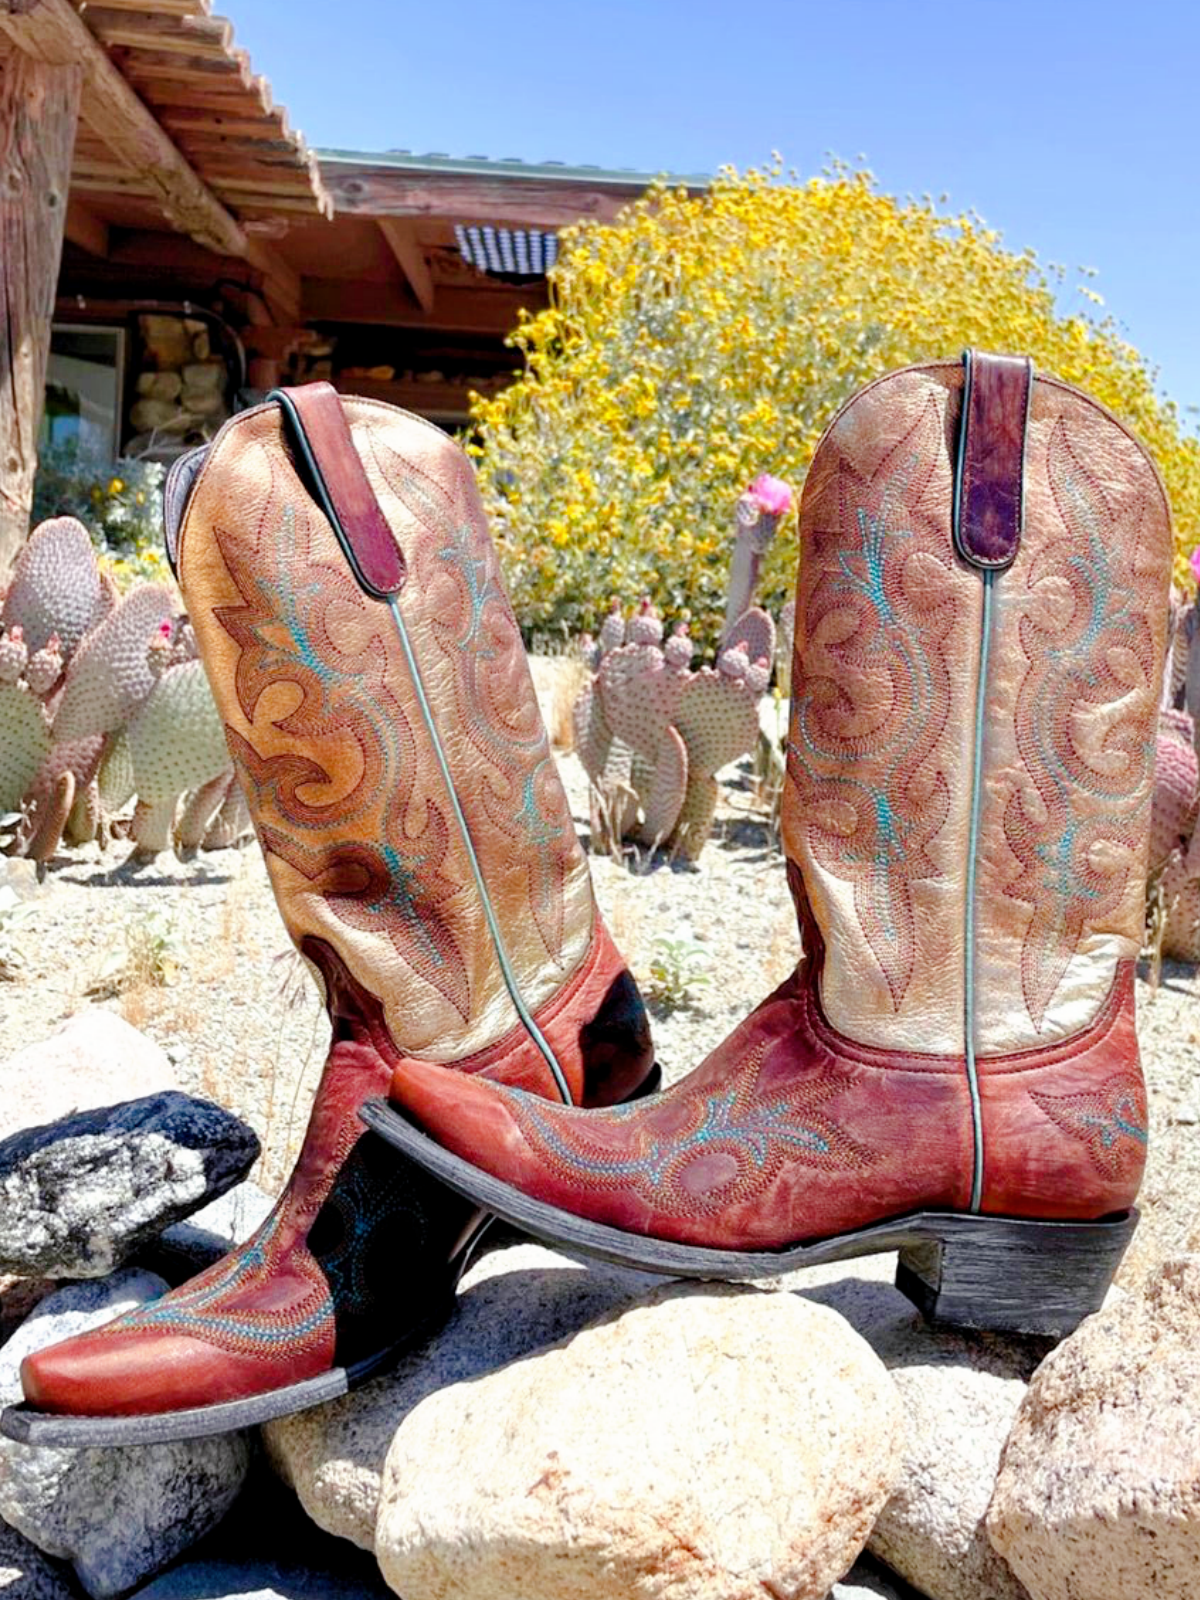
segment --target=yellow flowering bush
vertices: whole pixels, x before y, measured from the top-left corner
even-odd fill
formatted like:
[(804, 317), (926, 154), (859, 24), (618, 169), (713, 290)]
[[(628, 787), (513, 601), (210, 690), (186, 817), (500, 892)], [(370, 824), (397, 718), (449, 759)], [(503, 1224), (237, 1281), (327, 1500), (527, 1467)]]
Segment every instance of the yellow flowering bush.
[[(800, 486), (819, 433), (845, 398), (874, 377), (908, 363), (957, 357), (966, 346), (1031, 354), (1038, 366), (1086, 389), (1135, 429), (1162, 469), (1175, 510), (1181, 581), (1200, 520), (1200, 443), (1182, 427), (1175, 406), (1155, 394), (1152, 372), (1107, 317), (1062, 314), (1054, 299), (1064, 275), (1040, 267), (1033, 252), (1012, 253), (975, 215), (943, 216), (930, 201), (900, 201), (879, 192), (869, 173), (839, 166), (810, 181), (784, 180), (779, 171), (723, 172), (704, 195), (656, 186), (611, 225), (585, 225), (568, 232), (552, 278), (550, 308), (522, 321), (510, 341), (523, 357), (523, 374), (494, 398), (473, 397), (473, 450), (521, 624), (533, 632), (595, 625), (614, 595), (626, 602), (647, 591), (668, 617), (689, 609), (702, 635), (722, 611), (736, 496), (764, 471)], [(794, 584), (795, 530), (784, 527), (765, 565), (761, 597), (777, 607)]]

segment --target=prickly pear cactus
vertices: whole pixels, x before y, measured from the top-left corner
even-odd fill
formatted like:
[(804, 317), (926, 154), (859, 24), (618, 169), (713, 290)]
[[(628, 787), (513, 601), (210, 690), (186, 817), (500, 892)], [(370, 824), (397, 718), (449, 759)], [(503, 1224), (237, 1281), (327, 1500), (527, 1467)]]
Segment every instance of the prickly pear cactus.
[(98, 622), (111, 604), (111, 589), (102, 582), (91, 539), (84, 525), (69, 516), (43, 522), (30, 536), (18, 555), (0, 616), (0, 630), (11, 630), (14, 624), (21, 626), (30, 653), (41, 650), (54, 633), (59, 638), (63, 660), (68, 660), (84, 634)]
[(138, 802), (132, 831), (140, 854), (153, 855), (170, 847), (177, 807), (184, 794), (209, 782), (231, 765), (222, 723), (199, 660), (187, 660), (175, 665), (164, 665), (157, 682), (128, 725), (127, 734)]
[[(694, 646), (682, 622), (663, 643), (663, 625), (645, 597), (627, 627), (610, 616), (605, 625), (611, 645), (576, 705), (576, 746), (593, 785), (592, 837), (611, 849), (622, 837), (653, 847), (665, 844), (681, 856), (697, 856), (708, 836), (718, 793), (714, 775), (721, 767), (754, 749), (759, 730), (758, 703), (769, 682), (775, 647), (775, 628), (767, 614), (753, 607), (735, 622), (716, 669), (691, 670)], [(620, 632), (629, 642), (614, 643)]]
[(253, 824), (246, 798), (236, 778), (231, 778), (223, 804), (205, 836), (202, 847), (206, 850), (217, 850), (235, 847), (251, 839), (254, 834)]
[(103, 735), (83, 739), (52, 742), (46, 758), (29, 788), (24, 800), (25, 824), (18, 834), (16, 852), (45, 866), (57, 851), (77, 797), (82, 800), (95, 778), (103, 752)]
[(151, 691), (155, 678), (147, 651), (166, 625), (168, 641), (172, 634), (171, 621), (178, 604), (166, 586), (146, 583), (130, 591), (101, 623), (83, 640), (72, 661), (54, 720), (55, 739), (71, 740), (113, 731), (123, 725)]
[(750, 663), (743, 649), (733, 648), (722, 651), (716, 670), (704, 668), (694, 675), (683, 693), (676, 716), (676, 724), (688, 751), (688, 782), (672, 842), (677, 854), (695, 860), (709, 836), (718, 796), (716, 773), (724, 766), (754, 749), (759, 731), (758, 703), (770, 680), (769, 656)]
[(1184, 961), (1200, 961), (1200, 782), (1192, 716), (1183, 711), (1160, 711), (1157, 745), (1149, 865), (1161, 902), (1161, 954)]
[(49, 754), (51, 743), (49, 721), (42, 702), (24, 682), (0, 683), (0, 813), (13, 812), (18, 809)]
[(122, 728), (108, 736), (97, 776), (98, 792), (102, 816), (112, 817), (134, 797), (136, 780), (127, 732)]
[(1200, 784), (1191, 717), (1184, 712), (1169, 711), (1160, 713), (1156, 750), (1155, 783), (1152, 809), (1149, 865), (1151, 872), (1159, 871), (1174, 850), (1187, 847), (1195, 832), (1200, 804)]

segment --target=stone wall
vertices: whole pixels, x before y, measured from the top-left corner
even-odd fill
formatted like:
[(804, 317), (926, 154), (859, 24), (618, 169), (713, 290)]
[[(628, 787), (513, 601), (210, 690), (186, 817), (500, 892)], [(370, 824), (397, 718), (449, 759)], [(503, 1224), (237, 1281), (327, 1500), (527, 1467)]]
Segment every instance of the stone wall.
[(134, 353), (137, 371), (128, 423), (132, 433), (122, 453), (130, 456), (174, 454), (184, 448), (209, 440), (230, 414), (231, 377), (225, 360), (213, 348), (209, 324), (200, 319), (145, 313), (138, 318), (138, 333)]

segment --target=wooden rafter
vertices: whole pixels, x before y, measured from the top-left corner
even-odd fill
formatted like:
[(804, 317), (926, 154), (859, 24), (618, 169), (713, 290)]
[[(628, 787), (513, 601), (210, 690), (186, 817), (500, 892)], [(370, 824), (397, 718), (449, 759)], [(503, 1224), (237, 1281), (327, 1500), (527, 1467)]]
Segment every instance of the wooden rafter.
[(415, 229), (412, 224), (396, 218), (379, 218), (378, 226), (417, 301), (423, 312), (429, 313), (433, 310), (435, 289), (427, 260), (417, 240)]
[(85, 121), (103, 134), (104, 141), (117, 158), (146, 183), (166, 218), (198, 242), (228, 256), (247, 257), (250, 241), (238, 222), (203, 182), (133, 90), (67, 0), (0, 0), (0, 31), (30, 57), (52, 64), (83, 67)]
[(72, 196), (68, 205), (65, 228), (66, 239), (92, 256), (103, 258), (109, 254), (110, 236), (108, 224), (98, 215), (82, 202)]

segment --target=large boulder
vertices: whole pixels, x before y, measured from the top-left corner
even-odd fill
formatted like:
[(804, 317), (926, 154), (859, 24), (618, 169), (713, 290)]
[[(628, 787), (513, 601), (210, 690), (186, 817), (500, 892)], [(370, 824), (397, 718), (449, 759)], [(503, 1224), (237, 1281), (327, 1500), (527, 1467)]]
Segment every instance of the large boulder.
[(238, 1117), (210, 1103), (174, 1091), (72, 1115), (48, 1126), (29, 1128), (0, 1142), (0, 1272), (60, 1278), (100, 1277), (110, 1272), (149, 1239), (243, 1179), (259, 1152), (257, 1136)]
[(880, 1357), (898, 1389), (906, 1421), (903, 1462), (895, 1488), (868, 1540), (871, 1552), (932, 1600), (1025, 1600), (1026, 1591), (988, 1540), (985, 1520), (1004, 1443), (1025, 1393), (1027, 1379), (1045, 1351), (1045, 1341), (930, 1328), (902, 1292), (886, 1281), (870, 1281), (858, 1275), (865, 1263), (843, 1263), (840, 1278), (828, 1267), (819, 1286), (803, 1285), (803, 1274), (795, 1277), (809, 1297), (840, 1312)]
[(77, 1600), (77, 1595), (65, 1571), (46, 1558), (39, 1550), (8, 1524), (0, 1520), (0, 1593), (8, 1600)]
[(1193, 1600), (1200, 1591), (1200, 1255), (1169, 1260), (1141, 1292), (1125, 1296), (1089, 1318), (1047, 1358), (1033, 1378), (1006, 1445), (987, 1522), (991, 1539), (1037, 1600), (1135, 1600)]
[(852, 1564), (893, 1484), (901, 1456), (901, 1412), (894, 1387), (869, 1347), (836, 1314), (789, 1294), (725, 1287), (672, 1285), (539, 1354), (428, 1396), (401, 1424), (385, 1462), (375, 1548), (385, 1579), (406, 1600), (617, 1600), (760, 1600), (765, 1593), (820, 1600)]
[(28, 1128), (48, 1124), (75, 1113), (179, 1088), (176, 1072), (163, 1049), (116, 1014), (95, 1006), (86, 1006), (45, 1039), (31, 1043), (0, 1063), (0, 1140)]
[[(85, 1591), (98, 1599), (124, 1593), (166, 1565), (218, 1523), (235, 1498), (249, 1466), (250, 1448), (245, 1434), (231, 1434), (209, 1439), (114, 1449), (65, 1449), (25, 1445), (0, 1436), (0, 1517), (46, 1554), (70, 1561)], [(0, 1351), (0, 1406), (21, 1399), (19, 1364), (28, 1353), (97, 1326), (161, 1293), (166, 1284), (150, 1274), (126, 1271), (105, 1280), (69, 1286), (43, 1303)]]
[(319, 1527), (372, 1551), (384, 1463), (398, 1427), (419, 1402), (449, 1385), (467, 1383), (582, 1329), (588, 1323), (641, 1297), (659, 1282), (649, 1275), (598, 1264), (590, 1268), (534, 1244), (521, 1244), (486, 1252), (464, 1275), (454, 1313), (444, 1329), (391, 1370), (341, 1400), (268, 1423), (263, 1430), (270, 1457)]

